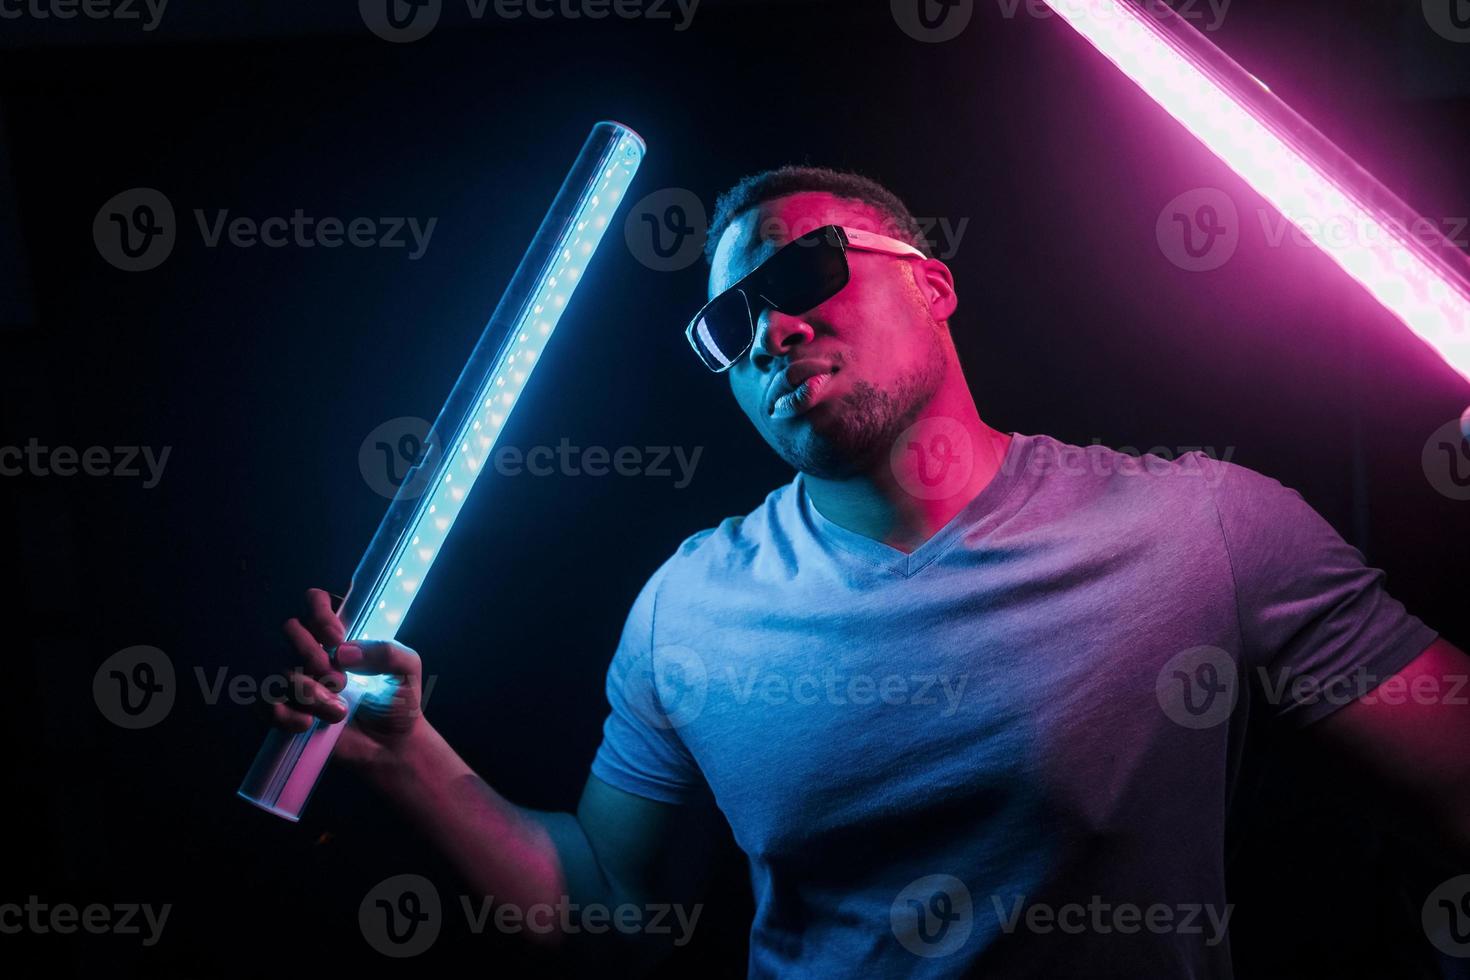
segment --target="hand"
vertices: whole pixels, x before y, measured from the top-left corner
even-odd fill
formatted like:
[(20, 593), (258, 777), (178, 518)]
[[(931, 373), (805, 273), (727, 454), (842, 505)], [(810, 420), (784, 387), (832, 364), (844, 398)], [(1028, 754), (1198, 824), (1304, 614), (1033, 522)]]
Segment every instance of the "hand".
[[(387, 693), (361, 698), (353, 719), (334, 749), (334, 755), (353, 763), (372, 763), (401, 749), (409, 740), (427, 726), (421, 711), (421, 660), (416, 652), (396, 642), (363, 640), (345, 644), (345, 629), (332, 607), (330, 594), (317, 588), (306, 592), (307, 611), (300, 617), (287, 620), (282, 629), (302, 666), (292, 668), (289, 699), (271, 706), (271, 722), (291, 733), (306, 731), (317, 717), (334, 724), (347, 716), (347, 705), (337, 694), (346, 686), (347, 672), (369, 675), (389, 674), (395, 681)], [(326, 650), (336, 646), (336, 664)]]

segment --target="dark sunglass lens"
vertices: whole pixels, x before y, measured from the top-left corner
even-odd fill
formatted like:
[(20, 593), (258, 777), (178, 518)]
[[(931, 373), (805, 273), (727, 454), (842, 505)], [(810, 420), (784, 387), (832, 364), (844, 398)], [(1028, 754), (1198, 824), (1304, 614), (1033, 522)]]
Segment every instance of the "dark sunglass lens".
[(749, 307), (743, 294), (733, 290), (716, 297), (696, 320), (691, 335), (700, 356), (709, 368), (721, 370), (733, 363), (748, 349), (753, 340), (753, 329)]
[(790, 314), (804, 313), (835, 295), (848, 283), (849, 272), (845, 256), (841, 247), (824, 239), (816, 242), (799, 239), (773, 257), (763, 293), (777, 309)]

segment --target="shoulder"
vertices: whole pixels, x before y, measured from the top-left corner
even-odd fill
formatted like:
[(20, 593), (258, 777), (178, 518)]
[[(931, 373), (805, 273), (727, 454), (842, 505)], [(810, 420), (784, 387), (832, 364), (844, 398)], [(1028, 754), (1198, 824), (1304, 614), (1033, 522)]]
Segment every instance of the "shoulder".
[(661, 582), (670, 578), (683, 582), (695, 582), (711, 577), (725, 577), (735, 570), (753, 565), (770, 544), (787, 539), (796, 513), (796, 485), (793, 481), (771, 491), (759, 505), (746, 514), (727, 517), (714, 526), (703, 529), (685, 538), (649, 581), (649, 585), (656, 590)]
[(1067, 443), (1048, 435), (1026, 436), (1025, 451), (1007, 464), (1019, 467), (1021, 477), (1049, 491), (1073, 498), (1078, 503), (1147, 497), (1161, 504), (1172, 501), (1211, 508), (1214, 496), (1226, 486), (1233, 493), (1266, 493), (1271, 486), (1282, 489), (1275, 481), (1231, 462), (1233, 446), (1218, 453), (1214, 447), (1191, 446), (1172, 448), (1156, 446), (1144, 451), (1128, 447), (1118, 449), (1096, 443), (1083, 446)]

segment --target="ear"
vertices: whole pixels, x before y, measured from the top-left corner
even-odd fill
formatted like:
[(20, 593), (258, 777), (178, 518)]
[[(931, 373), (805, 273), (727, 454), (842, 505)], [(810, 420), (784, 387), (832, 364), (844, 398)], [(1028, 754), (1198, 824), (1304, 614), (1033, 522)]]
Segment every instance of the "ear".
[(948, 320), (956, 310), (958, 301), (951, 272), (943, 262), (936, 259), (927, 259), (913, 262), (915, 281), (922, 297), (928, 304), (933, 318), (940, 323)]

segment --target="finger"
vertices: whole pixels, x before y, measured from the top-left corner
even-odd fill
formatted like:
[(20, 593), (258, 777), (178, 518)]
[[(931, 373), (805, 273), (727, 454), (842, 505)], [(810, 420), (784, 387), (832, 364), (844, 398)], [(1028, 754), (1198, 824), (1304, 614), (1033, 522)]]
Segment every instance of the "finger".
[(271, 723), (283, 730), (293, 734), (307, 731), (314, 723), (313, 717), (282, 702), (276, 702), (271, 708), (269, 715)]
[(338, 647), (336, 654), (336, 665), (353, 673), (374, 674), (390, 674), (417, 677), (420, 669), (420, 657), (414, 650), (394, 641), (356, 640)]
[(316, 638), (299, 620), (290, 619), (283, 626), (283, 630), (295, 651), (302, 659), (305, 671), (338, 692), (345, 686), (346, 677), (332, 665), (330, 658)]
[(330, 672), (333, 668), (329, 657), (322, 645), (299, 619), (288, 619), (282, 626), (282, 630), (293, 650), (301, 659), (307, 672), (315, 676)]
[(346, 703), (324, 685), (311, 677), (299, 672), (292, 675), (291, 693), (292, 699), (291, 707), (331, 723), (343, 720), (348, 712)]
[(341, 643), (345, 638), (345, 631), (339, 618), (333, 610), (331, 595), (324, 590), (313, 588), (306, 592), (307, 611), (302, 618), (304, 624), (324, 647), (333, 647)]

